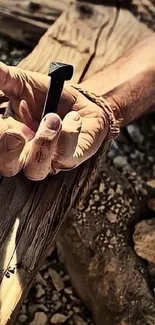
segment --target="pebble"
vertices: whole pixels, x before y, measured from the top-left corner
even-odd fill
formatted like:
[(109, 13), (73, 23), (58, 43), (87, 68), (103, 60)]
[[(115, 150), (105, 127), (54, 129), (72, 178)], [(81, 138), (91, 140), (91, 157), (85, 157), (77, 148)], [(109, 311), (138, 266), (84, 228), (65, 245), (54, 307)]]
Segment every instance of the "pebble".
[(76, 315), (73, 316), (73, 321), (74, 325), (87, 325), (87, 324), (80, 316)]
[(103, 193), (103, 192), (105, 188), (105, 184), (104, 183), (100, 183), (99, 188), (99, 192)]
[(35, 279), (37, 283), (38, 283), (46, 287), (46, 283), (45, 279), (41, 276), (40, 272), (38, 272)]
[(70, 288), (66, 288), (65, 287), (64, 292), (69, 295), (73, 294), (72, 288), (71, 287)]
[(36, 288), (37, 289), (36, 298), (41, 298), (44, 294), (45, 296), (45, 291), (42, 287), (41, 285), (37, 285)]
[(117, 168), (122, 168), (126, 166), (127, 164), (127, 157), (123, 156), (116, 156), (113, 160), (114, 166)]
[(45, 325), (47, 323), (48, 319), (45, 313), (41, 312), (37, 312), (35, 315), (34, 320), (28, 325)]
[(52, 279), (53, 284), (56, 290), (59, 291), (63, 290), (64, 288), (64, 283), (62, 279), (58, 273), (54, 270), (50, 268), (48, 271), (49, 275)]
[(54, 310), (57, 311), (62, 307), (62, 303), (59, 301), (58, 300), (54, 306)]
[(50, 321), (52, 324), (59, 324), (60, 323), (61, 324), (65, 322), (66, 322), (66, 321), (68, 318), (68, 316), (61, 314), (57, 313), (53, 315)]
[[(54, 302), (59, 300), (59, 294), (58, 293), (54, 293), (52, 296), (52, 299), (50, 299)], [(66, 300), (65, 303), (67, 300), (66, 298)], [(63, 298), (65, 298), (64, 296)]]
[(20, 317), (18, 318), (19, 322), (23, 323), (27, 321), (27, 315), (21, 314), (23, 315), (18, 316)]
[(73, 310), (75, 313), (80, 313), (80, 308), (76, 306), (75, 307), (74, 305)]

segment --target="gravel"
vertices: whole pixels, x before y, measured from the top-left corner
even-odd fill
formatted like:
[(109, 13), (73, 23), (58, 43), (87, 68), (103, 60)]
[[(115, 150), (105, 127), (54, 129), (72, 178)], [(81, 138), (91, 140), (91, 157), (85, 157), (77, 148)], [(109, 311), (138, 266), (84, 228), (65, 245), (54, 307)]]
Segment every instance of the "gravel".
[[(81, 301), (76, 295), (72, 287), (69, 276), (66, 271), (64, 266), (59, 261), (55, 251), (47, 258), (37, 274), (33, 285), (28, 296), (24, 301), (15, 324), (16, 325), (24, 324), (37, 325), (63, 324), (72, 325), (94, 325), (91, 316), (86, 308)], [(109, 154), (112, 164), (122, 173), (130, 172), (132, 169), (141, 176), (143, 180), (152, 182), (152, 179), (155, 178), (155, 165), (154, 161), (155, 153), (155, 148), (154, 144), (155, 140), (155, 113), (146, 117), (146, 116), (137, 122), (127, 127), (128, 133), (123, 133), (118, 139), (117, 144), (114, 143)], [(0, 60), (8, 64), (15, 65), (28, 54), (28, 50), (24, 48), (24, 49), (18, 44), (15, 45), (11, 42), (0, 37)], [(95, 193), (94, 198), (89, 200), (89, 206), (93, 206), (95, 201), (99, 201), (99, 194)], [(115, 214), (112, 213), (109, 217), (111, 222), (115, 222)], [(104, 191), (104, 185), (102, 182), (99, 187), (99, 192)], [(99, 208), (101, 212), (105, 211), (101, 201)], [(110, 191), (108, 195), (112, 195)]]

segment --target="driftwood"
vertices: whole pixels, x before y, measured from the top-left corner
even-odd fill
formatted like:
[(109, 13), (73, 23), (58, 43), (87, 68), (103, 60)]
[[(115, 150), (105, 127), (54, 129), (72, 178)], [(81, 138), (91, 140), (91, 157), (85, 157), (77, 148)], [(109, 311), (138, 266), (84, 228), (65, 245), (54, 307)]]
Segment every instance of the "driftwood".
[[(90, 160), (75, 170), (49, 177), (45, 180), (37, 183), (29, 181), (21, 174), (9, 179), (2, 178), (0, 188), (1, 213), (0, 222), (0, 263), (1, 275), (0, 298), (0, 324), (3, 325), (12, 323), (16, 316), (23, 299), (27, 292), (39, 267), (51, 249), (51, 239), (55, 223), (63, 216), (67, 216), (72, 206), (76, 204), (73, 221), (70, 217), (61, 234), (64, 238), (58, 240), (59, 249), (63, 254), (75, 288), (92, 311), (97, 325), (103, 325), (103, 316), (107, 325), (112, 323), (124, 325), (129, 324), (133, 325), (154, 324), (151, 320), (154, 316), (154, 302), (147, 285), (146, 279), (136, 266), (136, 257), (127, 246), (127, 241), (123, 244), (121, 254), (111, 255), (112, 251), (104, 254), (102, 241), (100, 239), (99, 255), (97, 245), (91, 246), (83, 243), (83, 237), (75, 236), (81, 232), (81, 216), (78, 202), (82, 202), (100, 177), (105, 183), (105, 176), (102, 172), (106, 147), (102, 147), (100, 151)], [(146, 27), (137, 21), (131, 13), (126, 10), (119, 10), (114, 7), (108, 7), (89, 5), (89, 15), (73, 4), (66, 13), (62, 15), (43, 37), (32, 53), (20, 64), (23, 68), (30, 69), (47, 73), (50, 60), (55, 60), (73, 63), (76, 67), (74, 78), (76, 82), (102, 68), (120, 56), (130, 47), (151, 32)], [(96, 225), (100, 225), (104, 232), (103, 212), (98, 215), (97, 224), (92, 223), (94, 216), (86, 213), (86, 225), (91, 223), (89, 245), (93, 241), (93, 237), (96, 233)], [(129, 185), (126, 186), (128, 193), (135, 209), (137, 203)], [(116, 282), (110, 293), (109, 285), (118, 275), (121, 279), (123, 274), (123, 282)], [(133, 301), (131, 317), (130, 310), (126, 310), (127, 304), (135, 295), (137, 301)], [(74, 226), (74, 242), (70, 245), (69, 235), (72, 234), (72, 226)], [(126, 283), (134, 279), (130, 291), (126, 289)], [(117, 298), (117, 304), (112, 300), (108, 308), (106, 301), (110, 302), (113, 296)], [(128, 217), (126, 221), (124, 235), (128, 226)], [(132, 223), (135, 216), (135, 212), (133, 208), (132, 214)], [(118, 271), (123, 264), (122, 272)], [(137, 286), (137, 295), (135, 289), (135, 282)], [(127, 199), (126, 192), (123, 200)], [(80, 216), (78, 222), (77, 212)], [(77, 262), (74, 267), (75, 257)], [(114, 295), (114, 290), (119, 295)], [(84, 227), (84, 233), (88, 227)], [(129, 268), (125, 267), (127, 262)], [(113, 226), (110, 231), (114, 231)]]

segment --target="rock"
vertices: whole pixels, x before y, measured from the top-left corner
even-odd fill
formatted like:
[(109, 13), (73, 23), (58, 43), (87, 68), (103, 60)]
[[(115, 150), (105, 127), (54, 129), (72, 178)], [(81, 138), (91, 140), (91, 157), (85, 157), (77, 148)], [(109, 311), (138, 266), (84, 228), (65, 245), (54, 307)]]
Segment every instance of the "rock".
[(100, 196), (97, 194), (95, 194), (94, 199), (95, 203), (96, 202), (100, 201)]
[(108, 212), (106, 216), (108, 220), (112, 223), (115, 223), (117, 219), (117, 214), (116, 213), (114, 214), (113, 212), (109, 211)]
[(45, 294), (45, 290), (43, 289), (41, 285), (37, 285), (36, 288), (37, 289), (36, 298), (40, 298)]
[(23, 323), (26, 322), (27, 318), (27, 317), (28, 316), (23, 314), (18, 317), (19, 322)]
[(155, 219), (150, 219), (152, 220), (144, 220), (138, 223), (135, 227), (135, 231), (133, 236), (134, 244), (134, 248), (138, 256), (139, 256), (148, 261), (152, 263), (155, 263)]
[(71, 286), (70, 288), (65, 288), (64, 291), (66, 294), (70, 295), (74, 294), (73, 293)]
[(76, 306), (75, 307), (74, 305), (73, 310), (75, 313), (80, 313), (80, 308)]
[(87, 324), (80, 316), (74, 315), (73, 317), (73, 321), (74, 325), (87, 325)]
[(24, 303), (21, 308), (22, 314), (26, 314), (27, 310), (26, 309), (26, 305)]
[(99, 192), (103, 193), (103, 192), (105, 188), (105, 184), (104, 183), (100, 183), (99, 188)]
[(52, 301), (54, 302), (59, 300), (59, 294), (58, 293), (54, 293), (52, 296)]
[(69, 275), (65, 275), (63, 278), (63, 282), (66, 282), (70, 280), (70, 279)]
[(62, 279), (58, 273), (54, 270), (50, 268), (48, 271), (49, 274), (52, 279), (53, 284), (57, 291), (60, 291), (64, 289), (64, 283)]
[(39, 304), (38, 307), (38, 309), (40, 309), (44, 311), (44, 312), (48, 312), (49, 310), (45, 305), (41, 304)]
[(46, 313), (41, 312), (37, 312), (35, 315), (34, 320), (28, 325), (45, 325), (47, 323), (48, 319), (46, 315), (44, 314)]
[(122, 168), (126, 166), (127, 164), (127, 157), (123, 156), (118, 156), (114, 158), (113, 162), (116, 168)]
[(54, 310), (57, 311), (62, 307), (62, 303), (59, 301), (57, 301), (54, 306)]
[(42, 286), (46, 286), (47, 285), (45, 280), (44, 279), (41, 275), (40, 272), (38, 272), (35, 279), (37, 283), (41, 284)]
[(50, 321), (52, 324), (59, 324), (60, 323), (61, 324), (65, 322), (68, 318), (68, 316), (61, 314), (57, 313), (53, 315)]

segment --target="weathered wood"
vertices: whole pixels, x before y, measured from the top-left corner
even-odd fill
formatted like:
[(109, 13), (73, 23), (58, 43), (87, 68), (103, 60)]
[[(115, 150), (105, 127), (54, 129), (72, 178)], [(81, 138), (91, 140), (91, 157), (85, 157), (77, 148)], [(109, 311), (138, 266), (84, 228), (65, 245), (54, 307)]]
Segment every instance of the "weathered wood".
[[(49, 177), (44, 181), (36, 183), (29, 181), (23, 176), (19, 175), (10, 179), (2, 179), (0, 189), (0, 201), (3, 203), (1, 207), (0, 230), (0, 267), (3, 271), (1, 279), (0, 296), (0, 325), (10, 324), (15, 317), (24, 297), (31, 283), (38, 268), (47, 255), (50, 248), (53, 231), (55, 223), (58, 219), (67, 214), (75, 199), (88, 195), (90, 189), (99, 176), (102, 169), (104, 160), (103, 147), (97, 154), (97, 155), (75, 170), (55, 176)], [(88, 12), (81, 11), (81, 7), (77, 8), (73, 3), (68, 12), (64, 13), (42, 38), (38, 45), (34, 50), (21, 64), (22, 68), (30, 69), (42, 72), (47, 73), (50, 60), (55, 60), (73, 63), (76, 69), (74, 80), (77, 82), (85, 76), (89, 67), (99, 52), (106, 53), (109, 48), (109, 43), (111, 36), (113, 39), (113, 45), (117, 52), (115, 58), (120, 56), (128, 48), (130, 43), (132, 45), (145, 36), (148, 30), (141, 24), (127, 11), (119, 12), (117, 8), (90, 5)], [(124, 21), (128, 21), (126, 33), (126, 41), (121, 42), (124, 38), (124, 31), (121, 25), (124, 26)], [(90, 302), (89, 306), (92, 310), (96, 320), (100, 325), (95, 311)], [(100, 68), (103, 68), (105, 64), (104, 57), (102, 54)], [(104, 308), (104, 299), (101, 300), (100, 308)], [(117, 36), (122, 46), (117, 47), (114, 42), (118, 45)], [(93, 72), (99, 68), (96, 64), (92, 69)], [(90, 288), (89, 293), (91, 301), (93, 292)], [(134, 37), (134, 42), (130, 42), (134, 33), (136, 33)], [(109, 315), (109, 319), (113, 311), (112, 306)], [(144, 279), (144, 287), (148, 287)], [(71, 277), (75, 285), (75, 278)], [(148, 301), (150, 301), (150, 296), (148, 292)], [(42, 60), (39, 59), (42, 54)], [(80, 255), (80, 249), (77, 254)], [(82, 291), (85, 292), (85, 286)], [(84, 244), (81, 242), (80, 247)], [(129, 32), (133, 29), (133, 33)], [(66, 248), (68, 243), (66, 240)], [(104, 263), (103, 259), (100, 263)], [(90, 250), (88, 254), (90, 257)]]
[[(83, 9), (83, 12), (89, 14), (88, 8), (84, 5), (82, 0), (63, 0), (59, 1), (51, 0), (21, 0), (23, 1), (17, 0), (2, 0), (0, 3), (0, 32), (6, 36), (8, 36), (25, 44), (32, 47), (36, 44), (40, 38), (46, 31), (50, 26), (60, 15), (63, 12), (69, 7), (70, 3), (74, 2), (81, 3), (81, 12)], [(90, 0), (86, 0), (85, 3), (91, 2), (97, 4), (115, 5), (128, 7), (131, 3), (131, 8), (133, 8), (133, 12), (141, 18), (145, 23), (149, 24), (151, 23), (153, 29), (155, 29), (155, 22), (154, 24), (155, 13), (154, 0)]]
[(21, 0), (23, 1), (17, 0), (2, 0), (0, 3), (0, 31), (1, 33), (14, 39), (20, 41), (29, 46), (34, 46), (50, 26), (59, 17), (62, 12), (66, 10), (71, 0), (63, 0), (59, 1), (49, 0)]

